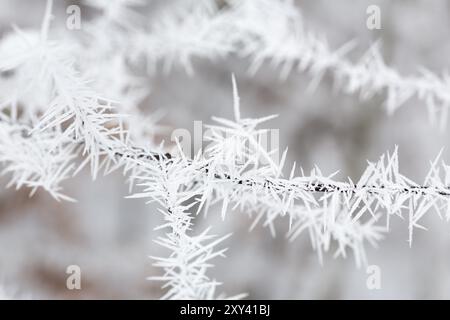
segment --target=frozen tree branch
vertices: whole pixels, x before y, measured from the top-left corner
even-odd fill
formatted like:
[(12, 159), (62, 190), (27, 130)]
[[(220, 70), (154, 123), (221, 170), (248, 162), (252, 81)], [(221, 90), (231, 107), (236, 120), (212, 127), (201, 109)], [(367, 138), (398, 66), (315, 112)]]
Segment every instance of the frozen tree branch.
[(377, 43), (356, 63), (344, 58), (354, 45), (353, 41), (346, 44), (337, 50), (331, 50), (326, 40), (307, 30), (303, 23), (300, 11), (294, 5), (292, 1), (280, 1), (266, 0), (255, 2), (234, 0), (234, 19), (239, 40), (243, 47), (237, 53), (249, 56), (252, 61), (251, 71), (256, 71), (263, 62), (270, 61), (272, 65), (281, 67), (281, 74), (284, 79), (292, 70), (307, 71), (315, 78), (312, 87), (328, 72), (332, 74), (336, 83), (346, 92), (351, 94), (360, 92), (361, 98), (369, 98), (375, 94), (383, 93), (387, 94), (385, 105), (390, 113), (394, 112), (409, 99), (415, 96), (424, 102), (428, 108), (431, 119), (435, 121), (440, 118), (442, 127), (446, 124), (450, 102), (450, 77), (445, 73), (441, 78), (422, 68), (419, 75), (409, 76), (403, 76), (393, 68), (385, 65)]
[(442, 128), (446, 125), (450, 103), (450, 78), (446, 72), (440, 77), (422, 67), (417, 75), (403, 76), (395, 69), (386, 65), (379, 49), (379, 44), (374, 44), (358, 62), (353, 62), (345, 57), (354, 46), (354, 41), (350, 41), (337, 50), (331, 49), (325, 39), (308, 30), (304, 25), (300, 11), (291, 0), (262, 0), (258, 1), (228, 0), (221, 9), (214, 5), (217, 1), (211, 0), (208, 7), (203, 0), (194, 5), (190, 2), (185, 5), (179, 4), (178, 10), (170, 10), (158, 20), (153, 23), (150, 31), (138, 32), (129, 40), (133, 59), (140, 55), (146, 57), (150, 70), (155, 70), (158, 61), (163, 61), (166, 72), (174, 65), (178, 64), (183, 66), (190, 75), (194, 72), (190, 60), (195, 57), (213, 59), (232, 54), (248, 58), (251, 62), (249, 73), (255, 73), (263, 63), (268, 62), (273, 66), (281, 69), (281, 76), (284, 80), (292, 71), (308, 72), (314, 79), (310, 88), (314, 88), (327, 72), (332, 75), (338, 87), (350, 94), (359, 94), (361, 98), (367, 99), (376, 94), (386, 94), (385, 106), (390, 114), (395, 111), (414, 96), (426, 104), (432, 123), (439, 122)]
[(1, 174), (8, 174), (11, 176), (9, 185), (15, 185), (17, 189), (23, 186), (25, 186), (31, 189), (31, 196), (40, 187), (44, 189), (52, 195), (56, 200), (62, 200), (73, 201), (73, 199), (61, 193), (61, 182), (70, 177), (74, 169), (73, 159), (76, 157), (76, 145), (69, 141), (65, 141), (57, 146), (54, 145), (56, 139), (61, 139), (59, 132), (52, 131), (28, 135), (30, 128), (22, 125), (10, 124), (0, 120), (0, 162), (4, 167)]
[[(208, 207), (209, 203), (222, 201), (222, 213), (224, 217), (230, 203), (246, 212), (255, 212), (257, 216), (255, 221), (264, 220), (264, 224), (274, 230), (273, 223), (277, 217), (289, 215), (291, 228), (289, 235), (292, 239), (296, 237), (303, 231), (309, 231), (314, 247), (320, 252), (329, 250), (331, 238), (339, 243), (337, 254), (345, 255), (345, 247), (350, 247), (353, 251), (358, 264), (366, 261), (362, 244), (366, 240), (372, 244), (381, 238), (382, 232), (387, 230), (391, 216), (396, 215), (402, 217), (406, 214), (409, 218), (410, 244), (414, 228), (424, 228), (419, 222), (425, 214), (434, 209), (440, 215), (444, 214), (449, 218), (450, 193), (449, 168), (444, 162), (439, 166), (439, 155), (432, 164), (430, 171), (422, 185), (413, 182), (399, 172), (397, 148), (392, 154), (383, 155), (377, 163), (370, 163), (358, 182), (341, 182), (333, 180), (333, 175), (325, 177), (317, 167), (308, 175), (301, 170), (301, 175), (295, 177), (295, 163), (288, 178), (281, 177), (286, 151), (279, 165), (269, 161), (271, 152), (266, 152), (262, 149), (248, 148), (254, 143), (261, 132), (256, 129), (256, 125), (268, 119), (240, 119), (238, 96), (235, 89), (235, 122), (223, 119), (215, 119), (226, 126), (213, 126), (210, 139), (214, 142), (202, 155), (205, 164), (197, 169), (202, 175), (190, 180), (205, 187), (200, 194), (200, 208)], [(132, 159), (144, 158), (151, 161), (159, 161), (163, 159), (174, 161), (172, 156), (160, 154), (147, 155), (137, 154)], [(386, 227), (374, 224), (380, 219), (381, 212), (386, 216)], [(191, 162), (186, 160), (185, 165), (190, 168)]]
[(165, 223), (156, 229), (170, 229), (165, 237), (158, 238), (155, 242), (172, 251), (169, 258), (153, 257), (156, 261), (155, 265), (164, 268), (165, 272), (164, 276), (149, 278), (153, 280), (165, 281), (163, 288), (168, 287), (169, 289), (162, 299), (211, 299), (215, 298), (216, 287), (219, 283), (206, 277), (206, 271), (212, 266), (210, 260), (218, 256), (224, 256), (226, 249), (214, 251), (215, 247), (229, 236), (217, 239), (209, 233), (209, 228), (197, 236), (191, 236), (193, 224), (193, 218), (189, 211), (196, 203), (185, 204), (194, 194), (202, 193), (200, 184), (191, 183), (198, 179), (201, 172), (198, 168), (203, 163), (187, 162), (187, 158), (169, 159), (162, 157), (153, 161), (142, 163), (142, 170), (140, 170), (140, 176), (136, 177), (138, 185), (144, 188), (143, 192), (132, 196), (136, 198), (147, 198), (152, 201), (156, 201), (165, 209), (160, 211), (164, 217)]
[[(123, 70), (143, 54), (150, 70), (162, 61), (167, 71), (178, 62), (192, 73), (191, 57), (215, 58), (229, 53), (251, 58), (251, 71), (256, 71), (265, 60), (280, 68), (283, 78), (293, 70), (308, 71), (319, 81), (325, 72), (331, 72), (344, 89), (351, 93), (360, 92), (364, 98), (386, 90), (388, 110), (393, 111), (414, 95), (425, 101), (433, 116), (438, 107), (445, 113), (450, 101), (448, 77), (439, 78), (427, 72), (418, 77), (404, 77), (385, 65), (375, 47), (357, 64), (344, 59), (349, 45), (333, 52), (324, 41), (304, 29), (300, 14), (290, 1), (230, 1), (221, 9), (211, 1), (186, 1), (179, 9), (169, 12), (153, 24), (149, 35), (129, 20), (136, 17), (129, 7), (141, 3), (135, 0), (109, 1), (96, 0), (90, 4), (104, 10), (104, 15), (87, 27), (95, 43), (89, 52), (81, 41), (72, 46), (62, 40), (53, 40), (50, 31), (52, 1), (49, 1), (40, 32), (18, 30), (0, 42), (0, 73), (12, 76), (1, 83), (0, 104), (0, 160), (4, 173), (11, 177), (10, 184), (18, 187), (43, 188), (58, 200), (73, 200), (62, 193), (61, 183), (89, 163), (93, 179), (103, 169), (107, 172), (121, 168), (141, 190), (131, 196), (158, 202), (164, 222), (159, 228), (167, 231), (156, 242), (171, 252), (168, 257), (155, 257), (155, 265), (164, 269), (164, 275), (150, 279), (163, 281), (167, 299), (216, 299), (217, 282), (207, 276), (213, 258), (224, 255), (225, 249), (216, 249), (226, 237), (213, 238), (208, 229), (196, 235), (194, 225), (194, 211), (207, 213), (210, 206), (220, 204), (223, 219), (231, 209), (243, 211), (255, 219), (252, 228), (259, 222), (275, 233), (274, 221), (283, 216), (289, 219), (288, 238), (292, 240), (307, 232), (321, 261), (324, 252), (334, 250), (336, 256), (345, 256), (351, 250), (358, 266), (366, 263), (365, 243), (375, 245), (388, 229), (392, 216), (407, 217), (411, 244), (415, 228), (426, 229), (422, 224), (423, 216), (434, 211), (450, 220), (450, 167), (436, 157), (423, 183), (418, 184), (400, 173), (397, 149), (370, 163), (358, 181), (338, 181), (334, 174), (325, 176), (317, 166), (309, 174), (293, 165), (288, 176), (284, 175), (287, 149), (279, 162), (272, 157), (278, 150), (268, 150), (261, 145), (260, 138), (267, 131), (258, 127), (275, 116), (256, 119), (242, 117), (236, 83), (233, 77), (233, 101), (234, 119), (213, 118), (214, 124), (208, 126), (208, 147), (190, 160), (182, 152), (169, 153), (161, 146), (141, 142), (150, 129), (145, 124), (133, 122), (142, 118), (137, 106), (146, 94), (139, 80)], [(118, 38), (102, 40), (93, 26), (107, 30), (110, 25), (116, 25)], [(114, 99), (104, 98), (111, 85), (115, 90)], [(74, 60), (71, 49), (80, 54), (80, 61)], [(104, 57), (106, 62), (96, 69), (95, 65)], [(78, 156), (85, 157), (81, 164), (75, 163)], [(117, 41), (125, 48), (117, 50)], [(112, 86), (111, 79), (120, 78)]]

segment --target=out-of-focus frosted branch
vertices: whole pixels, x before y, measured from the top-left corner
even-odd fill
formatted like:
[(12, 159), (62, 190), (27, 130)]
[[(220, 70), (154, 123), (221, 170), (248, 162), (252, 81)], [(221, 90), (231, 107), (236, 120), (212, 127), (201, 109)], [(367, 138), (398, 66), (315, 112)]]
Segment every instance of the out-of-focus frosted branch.
[(429, 111), (431, 122), (438, 122), (442, 128), (446, 125), (450, 103), (450, 78), (446, 72), (441, 77), (423, 68), (419, 69), (417, 75), (403, 76), (394, 68), (386, 65), (380, 52), (378, 43), (374, 44), (359, 61), (353, 62), (345, 56), (354, 46), (354, 41), (350, 41), (337, 50), (331, 49), (326, 40), (305, 27), (299, 8), (290, 0), (261, 0), (257, 1), (229, 0), (222, 7), (206, 6), (202, 0), (196, 5), (181, 5), (178, 10), (169, 10), (159, 19), (153, 22), (150, 31), (137, 32), (129, 40), (131, 57), (145, 56), (152, 71), (160, 60), (167, 72), (175, 64), (182, 65), (190, 75), (194, 72), (190, 61), (195, 57), (213, 59), (232, 54), (248, 58), (251, 63), (249, 70), (253, 74), (266, 62), (275, 67), (280, 67), (281, 78), (285, 78), (293, 71), (308, 72), (314, 79), (310, 88), (314, 88), (327, 72), (332, 75), (337, 86), (349, 94), (359, 94), (361, 98), (367, 99), (376, 94), (386, 94), (385, 105), (389, 113), (394, 112), (408, 100), (415, 97), (424, 102)]
[(355, 63), (344, 57), (353, 48), (354, 42), (349, 42), (337, 50), (331, 49), (325, 39), (308, 30), (304, 25), (300, 11), (294, 5), (292, 1), (264, 0), (255, 2), (247, 1), (233, 0), (234, 6), (233, 20), (235, 21), (237, 37), (242, 46), (238, 53), (249, 57), (252, 61), (251, 71), (255, 71), (266, 61), (275, 66), (281, 66), (281, 77), (285, 77), (293, 70), (306, 71), (315, 78), (312, 84), (313, 88), (326, 72), (330, 72), (334, 77), (335, 82), (347, 93), (360, 93), (361, 98), (368, 98), (376, 94), (383, 93), (387, 95), (385, 104), (389, 112), (393, 112), (403, 105), (405, 101), (415, 96), (425, 103), (430, 112), (430, 116), (433, 121), (439, 119), (439, 110), (443, 113), (441, 117), (441, 125), (445, 125), (450, 105), (450, 78), (447, 73), (440, 77), (424, 69), (419, 70), (420, 75), (408, 76), (401, 75), (395, 68), (387, 66), (383, 60), (378, 44), (373, 45), (361, 59)]
[(38, 188), (42, 188), (48, 192), (57, 200), (62, 200), (73, 201), (73, 199), (63, 194), (62, 191), (61, 182), (70, 177), (74, 169), (74, 159), (76, 156), (76, 145), (69, 141), (65, 141), (57, 146), (54, 145), (55, 141), (61, 139), (59, 132), (52, 131), (48, 132), (29, 134), (30, 128), (22, 125), (14, 124), (10, 124), (4, 121), (0, 121), (0, 162), (3, 166), (2, 174), (10, 176), (10, 181), (9, 186), (14, 185), (17, 189), (23, 186), (31, 188), (31, 196)]

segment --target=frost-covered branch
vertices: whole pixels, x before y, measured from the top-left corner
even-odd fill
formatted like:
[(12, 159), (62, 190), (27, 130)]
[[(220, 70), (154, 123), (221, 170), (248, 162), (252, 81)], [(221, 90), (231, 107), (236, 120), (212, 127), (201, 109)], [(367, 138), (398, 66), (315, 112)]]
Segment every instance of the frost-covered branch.
[(189, 203), (194, 194), (202, 193), (201, 185), (191, 183), (199, 178), (200, 173), (199, 167), (203, 164), (193, 162), (187, 163), (187, 158), (170, 159), (163, 156), (158, 159), (154, 158), (154, 161), (140, 161), (140, 175), (136, 177), (137, 184), (143, 188), (143, 192), (132, 196), (136, 198), (145, 198), (159, 203), (163, 208), (158, 211), (163, 214), (164, 223), (155, 229), (169, 230), (164, 237), (159, 237), (155, 242), (171, 251), (170, 257), (151, 257), (156, 260), (155, 266), (163, 268), (165, 272), (163, 276), (148, 278), (165, 282), (162, 288), (168, 288), (167, 292), (161, 299), (214, 299), (216, 295), (216, 288), (219, 283), (210, 279), (206, 274), (207, 270), (212, 267), (211, 260), (216, 257), (224, 255), (226, 249), (215, 251), (216, 247), (229, 236), (218, 238), (209, 234), (209, 228), (198, 235), (192, 236), (193, 230), (193, 217), (190, 209), (196, 204), (196, 200)]
[[(155, 265), (164, 269), (164, 276), (150, 278), (163, 281), (168, 290), (164, 298), (177, 299), (215, 299), (218, 283), (207, 276), (213, 258), (224, 255), (225, 250), (216, 248), (226, 237), (212, 237), (208, 229), (198, 234), (194, 226), (195, 213), (206, 212), (212, 206), (219, 203), (223, 219), (232, 210), (239, 210), (254, 218), (252, 228), (260, 221), (275, 234), (275, 221), (285, 216), (289, 222), (288, 238), (293, 240), (303, 233), (308, 233), (321, 260), (324, 251), (335, 250), (336, 255), (343, 256), (352, 251), (358, 265), (366, 264), (365, 243), (375, 245), (389, 227), (392, 216), (407, 217), (411, 244), (414, 229), (423, 228), (422, 218), (432, 210), (450, 220), (450, 168), (437, 157), (423, 183), (416, 183), (400, 173), (397, 149), (383, 156), (376, 162), (370, 162), (358, 181), (338, 181), (335, 174), (326, 175), (317, 167), (307, 173), (293, 165), (286, 176), (286, 150), (279, 161), (272, 156), (279, 150), (268, 150), (259, 142), (266, 131), (259, 126), (275, 116), (256, 119), (242, 117), (236, 83), (233, 78), (233, 101), (234, 119), (213, 118), (214, 124), (208, 125), (208, 147), (190, 160), (181, 151), (169, 154), (162, 144), (156, 147), (148, 138), (155, 129), (152, 122), (145, 123), (138, 106), (147, 92), (140, 80), (129, 72), (128, 65), (145, 56), (150, 70), (162, 62), (168, 71), (173, 64), (179, 63), (192, 73), (191, 57), (212, 58), (232, 54), (251, 58), (251, 71), (256, 71), (265, 60), (281, 68), (283, 77), (295, 70), (308, 71), (319, 81), (325, 72), (331, 72), (346, 91), (367, 97), (387, 90), (387, 107), (392, 111), (416, 94), (432, 111), (441, 106), (445, 112), (450, 104), (448, 77), (441, 79), (429, 73), (415, 77), (404, 77), (385, 65), (375, 46), (359, 63), (352, 63), (344, 57), (349, 45), (333, 52), (324, 40), (304, 30), (300, 14), (291, 1), (226, 1), (221, 9), (212, 1), (186, 1), (179, 9), (168, 12), (152, 25), (148, 34), (131, 21), (137, 17), (129, 7), (142, 2), (136, 0), (96, 1), (90, 4), (103, 10), (105, 14), (86, 28), (92, 42), (89, 46), (81, 40), (72, 46), (63, 39), (53, 39), (50, 27), (52, 1), (48, 1), (46, 13), (40, 32), (16, 30), (0, 42), (0, 73), (7, 76), (0, 83), (0, 162), (16, 187), (27, 186), (34, 192), (40, 186), (57, 199), (72, 200), (62, 193), (61, 182), (89, 163), (94, 179), (103, 169), (107, 172), (120, 168), (140, 190), (131, 196), (158, 202), (165, 222), (157, 229), (167, 230), (156, 242), (171, 252), (168, 257), (155, 257)], [(106, 39), (94, 30), (107, 31), (113, 25), (118, 34)], [(79, 61), (73, 58), (73, 51), (80, 55)], [(113, 89), (113, 99), (105, 97)], [(84, 158), (80, 165), (76, 161), (78, 157)]]
[(325, 39), (308, 30), (304, 25), (299, 9), (295, 7), (292, 1), (261, 0), (255, 1), (231, 1), (235, 3), (233, 20), (236, 21), (236, 32), (243, 48), (239, 53), (249, 56), (252, 61), (251, 71), (256, 71), (266, 60), (275, 66), (280, 66), (282, 71), (282, 77), (286, 77), (292, 70), (307, 71), (315, 78), (312, 87), (328, 72), (332, 74), (336, 83), (347, 93), (360, 93), (361, 98), (368, 98), (376, 94), (383, 93), (387, 95), (385, 104), (389, 112), (394, 112), (406, 101), (415, 96), (424, 102), (429, 110), (431, 119), (435, 121), (439, 118), (444, 126), (448, 117), (448, 109), (450, 105), (450, 78), (446, 72), (441, 78), (422, 67), (418, 75), (406, 76), (402, 75), (395, 69), (386, 65), (382, 57), (378, 44), (373, 45), (363, 57), (356, 64), (344, 56), (354, 47), (354, 41), (348, 42), (337, 50), (331, 49)]
[(174, 65), (182, 65), (189, 74), (193, 74), (192, 58), (216, 59), (230, 54), (248, 58), (250, 62), (249, 73), (255, 73), (265, 62), (280, 69), (281, 78), (285, 78), (293, 71), (308, 72), (314, 79), (310, 88), (314, 88), (326, 73), (330, 73), (338, 87), (350, 94), (359, 94), (361, 98), (367, 99), (376, 94), (386, 94), (385, 106), (390, 113), (394, 112), (408, 100), (415, 97), (424, 102), (429, 111), (431, 122), (438, 122), (442, 127), (446, 125), (450, 103), (450, 78), (446, 72), (441, 77), (423, 68), (419, 69), (417, 74), (406, 76), (399, 73), (395, 68), (387, 66), (379, 49), (379, 43), (374, 44), (360, 60), (355, 62), (345, 56), (354, 48), (354, 41), (350, 41), (337, 50), (330, 48), (326, 39), (309, 30), (304, 24), (300, 10), (291, 0), (260, 0), (256, 1), (228, 0), (220, 8), (214, 0), (200, 1), (195, 5), (190, 2), (178, 5), (178, 9), (168, 10), (161, 18), (154, 21), (148, 31), (137, 32), (129, 40), (131, 48), (130, 57), (135, 60), (137, 55), (146, 57), (150, 70), (154, 70), (158, 62), (163, 62), (166, 72)]
[[(382, 238), (382, 233), (388, 229), (390, 220), (393, 215), (402, 217), (406, 215), (409, 221), (410, 243), (415, 228), (425, 228), (418, 222), (429, 212), (434, 210), (440, 215), (450, 216), (450, 175), (449, 167), (445, 163), (439, 164), (439, 156), (432, 163), (430, 171), (422, 185), (415, 183), (399, 172), (397, 149), (391, 154), (384, 155), (375, 163), (370, 162), (358, 182), (341, 182), (333, 179), (333, 175), (325, 175), (316, 167), (307, 175), (300, 169), (300, 175), (296, 175), (295, 163), (287, 177), (282, 175), (286, 151), (279, 164), (269, 160), (273, 152), (262, 149), (257, 143), (259, 135), (264, 132), (255, 127), (270, 118), (254, 119), (245, 119), (240, 117), (239, 100), (235, 90), (235, 120), (216, 119), (219, 125), (209, 126), (211, 145), (202, 155), (204, 165), (196, 167), (197, 175), (192, 177), (196, 185), (203, 186), (202, 192), (192, 192), (191, 196), (197, 194), (201, 198), (199, 210), (203, 208), (207, 210), (211, 203), (221, 202), (223, 218), (230, 204), (234, 208), (256, 215), (255, 223), (261, 220), (274, 231), (273, 222), (279, 217), (288, 216), (290, 220), (289, 238), (294, 239), (304, 231), (309, 232), (313, 245), (320, 253), (329, 250), (331, 241), (337, 241), (339, 250), (335, 254), (344, 255), (347, 247), (353, 251), (358, 264), (365, 262), (363, 243), (367, 241), (373, 244)], [(173, 156), (158, 154), (148, 154), (136, 153), (133, 159), (145, 159), (149, 161), (158, 161), (163, 158), (178, 159)], [(194, 162), (186, 161), (185, 166), (191, 166)]]
[(23, 125), (11, 124), (0, 120), (0, 162), (3, 166), (2, 174), (11, 176), (9, 186), (14, 185), (18, 189), (23, 186), (25, 186), (31, 189), (31, 196), (40, 187), (50, 193), (55, 199), (72, 201), (73, 199), (63, 194), (62, 191), (61, 182), (70, 177), (74, 169), (73, 161), (76, 156), (76, 150), (77, 146), (70, 141), (65, 141), (55, 147), (55, 140), (61, 139), (59, 132), (52, 131), (40, 133), (36, 133), (29, 135), (30, 128)]
[[(83, 153), (90, 162), (94, 178), (100, 166), (100, 157), (106, 153), (112, 160), (114, 149), (122, 145), (126, 134), (123, 128), (122, 116), (115, 113), (114, 102), (100, 96), (88, 86), (88, 81), (74, 68), (75, 62), (70, 52), (70, 46), (63, 42), (53, 42), (47, 39), (46, 32), (44, 28), (40, 37), (18, 31), (9, 40), (13, 48), (8, 47), (4, 50), (0, 64), (0, 72), (6, 72), (17, 73), (14, 82), (16, 92), (3, 103), (4, 108), (9, 107), (14, 119), (19, 112), (18, 105), (21, 101), (21, 93), (41, 91), (37, 101), (41, 104), (32, 103), (36, 106), (27, 117), (21, 116), (21, 123), (32, 122), (39, 118), (39, 122), (34, 125), (33, 132), (60, 131), (60, 138), (54, 140), (55, 146), (69, 139), (73, 139), (83, 141), (84, 148)], [(42, 26), (48, 28), (49, 21)], [(45, 19), (50, 19), (47, 15)]]
[[(333, 181), (331, 176), (324, 176), (317, 167), (308, 175), (296, 176), (294, 167), (288, 178), (283, 178), (282, 174), (286, 153), (279, 164), (272, 160), (273, 151), (263, 150), (257, 138), (266, 131), (256, 128), (262, 123), (272, 118), (271, 116), (260, 119), (247, 119), (241, 117), (238, 94), (235, 86), (234, 95), (235, 121), (215, 118), (216, 125), (208, 126), (211, 133), (208, 138), (211, 144), (202, 156), (206, 162), (199, 173), (202, 177), (196, 180), (198, 184), (204, 186), (200, 208), (207, 208), (210, 203), (221, 201), (224, 216), (230, 203), (250, 213), (256, 212), (257, 220), (264, 218), (264, 224), (273, 228), (273, 222), (277, 217), (289, 214), (293, 229), (290, 233), (291, 239), (307, 229), (314, 245), (320, 251), (329, 249), (331, 239), (339, 243), (338, 253), (344, 254), (347, 246), (355, 252), (358, 261), (363, 261), (362, 244), (365, 240), (372, 242), (379, 239), (381, 229), (372, 222), (380, 211), (384, 211), (388, 219), (393, 214), (408, 214), (411, 239), (413, 227), (422, 227), (417, 221), (432, 207), (442, 210), (443, 205), (447, 206), (448, 182), (440, 179), (436, 165), (423, 186), (417, 185), (398, 172), (397, 152), (370, 165), (358, 183)], [(39, 81), (50, 88), (50, 107), (43, 114), (33, 132), (61, 132), (60, 137), (55, 137), (55, 146), (69, 138), (84, 145), (84, 156), (91, 164), (92, 174), (96, 176), (101, 166), (101, 157), (105, 156), (107, 170), (125, 165), (126, 171), (139, 172), (135, 162), (143, 154), (137, 154), (132, 142), (124, 133), (121, 123), (126, 121), (124, 117), (115, 113), (108, 102), (93, 91), (73, 67), (68, 58), (68, 54), (61, 45), (51, 45), (47, 42), (38, 41), (36, 47), (27, 48), (28, 55), (16, 55), (21, 59), (6, 59), (1, 70), (21, 70), (30, 66), (39, 70), (45, 81)], [(150, 161), (157, 159), (151, 156), (158, 152), (147, 149), (150, 153)], [(31, 73), (32, 69), (23, 72)]]

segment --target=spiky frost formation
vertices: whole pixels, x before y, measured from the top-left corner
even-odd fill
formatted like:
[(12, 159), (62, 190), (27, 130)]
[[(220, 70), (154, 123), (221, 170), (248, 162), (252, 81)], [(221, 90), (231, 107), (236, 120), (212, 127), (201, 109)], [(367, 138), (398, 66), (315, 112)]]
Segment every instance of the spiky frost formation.
[(326, 38), (307, 28), (304, 23), (300, 9), (292, 0), (260, 0), (256, 1), (236, 0), (228, 0), (220, 7), (216, 5), (216, 0), (195, 3), (178, 4), (177, 9), (169, 10), (159, 19), (153, 22), (148, 31), (138, 32), (130, 39), (131, 53), (135, 60), (137, 55), (146, 57), (150, 69), (153, 73), (158, 62), (162, 62), (167, 73), (173, 65), (182, 65), (189, 74), (193, 74), (192, 59), (197, 57), (213, 60), (229, 55), (239, 56), (250, 60), (249, 71), (253, 75), (265, 62), (279, 69), (281, 78), (285, 79), (290, 73), (296, 71), (309, 73), (313, 78), (310, 87), (314, 89), (325, 74), (330, 73), (338, 87), (347, 93), (367, 99), (377, 94), (386, 94), (385, 106), (389, 113), (394, 112), (412, 98), (416, 98), (422, 101), (428, 109), (431, 122), (444, 127), (447, 122), (450, 103), (450, 78), (447, 72), (437, 76), (422, 66), (415, 75), (402, 75), (394, 67), (386, 66), (379, 48), (381, 44), (375, 43), (356, 63), (345, 56), (355, 47), (355, 41), (351, 40), (337, 49), (330, 48)]
[[(259, 221), (275, 233), (274, 221), (285, 216), (289, 223), (288, 238), (293, 240), (306, 231), (321, 260), (324, 252), (335, 249), (335, 255), (344, 256), (351, 250), (358, 265), (366, 264), (365, 243), (376, 244), (387, 230), (392, 216), (407, 217), (410, 243), (415, 228), (424, 228), (420, 220), (432, 211), (450, 218), (450, 169), (438, 156), (423, 183), (415, 183), (400, 173), (397, 149), (383, 156), (375, 163), (370, 162), (359, 180), (338, 181), (333, 174), (325, 175), (316, 167), (309, 174), (293, 166), (285, 170), (286, 150), (278, 162), (274, 157), (278, 149), (266, 149), (260, 142), (267, 131), (258, 127), (275, 116), (256, 119), (242, 117), (236, 83), (233, 78), (233, 101), (234, 119), (213, 118), (214, 124), (208, 125), (208, 147), (193, 159), (186, 158), (181, 151), (173, 155), (150, 139), (159, 128), (146, 126), (138, 106), (147, 93), (142, 81), (130, 71), (135, 63), (144, 56), (150, 73), (162, 62), (167, 71), (177, 63), (192, 73), (191, 57), (212, 59), (231, 54), (249, 58), (251, 71), (256, 71), (264, 61), (280, 67), (283, 78), (294, 70), (307, 71), (319, 81), (325, 72), (331, 72), (344, 90), (367, 97), (387, 90), (387, 106), (392, 112), (414, 95), (425, 101), (433, 117), (438, 109), (446, 112), (450, 102), (448, 77), (440, 78), (425, 71), (424, 76), (404, 77), (385, 65), (379, 52), (375, 47), (357, 64), (343, 58), (350, 45), (333, 52), (325, 41), (304, 29), (300, 14), (290, 1), (263, 0), (259, 1), (226, 1), (222, 9), (211, 1), (184, 1), (180, 8), (168, 11), (146, 31), (134, 21), (136, 13), (129, 8), (141, 2), (131, 0), (97, 1), (90, 4), (105, 11), (103, 15), (88, 23), (85, 34), (90, 42), (72, 37), (71, 46), (62, 38), (54, 38), (50, 28), (52, 1), (49, 1), (41, 30), (24, 31), (17, 29), (0, 43), (0, 160), (3, 170), (15, 187), (43, 188), (58, 200), (72, 200), (62, 193), (61, 182), (76, 173), (89, 162), (94, 179), (104, 168), (106, 173), (120, 168), (140, 190), (132, 196), (158, 202), (165, 222), (161, 226), (167, 233), (156, 241), (172, 253), (168, 256), (155, 258), (165, 274), (151, 279), (162, 280), (167, 291), (164, 299), (215, 299), (217, 283), (206, 275), (213, 258), (223, 255), (224, 249), (215, 249), (226, 237), (214, 238), (207, 230), (199, 233), (194, 227), (193, 210), (207, 212), (210, 206), (220, 204), (223, 219), (232, 210), (240, 210), (254, 218), (253, 228)], [(103, 38), (95, 30), (115, 30), (112, 38)], [(115, 92), (108, 98), (104, 95), (113, 88)]]
[(164, 268), (164, 276), (148, 278), (164, 282), (163, 288), (168, 288), (167, 292), (161, 299), (216, 299), (216, 288), (219, 283), (214, 280), (210, 280), (205, 271), (212, 267), (211, 260), (216, 257), (224, 255), (226, 248), (216, 251), (216, 247), (230, 235), (218, 238), (209, 233), (209, 228), (197, 235), (193, 235), (193, 217), (191, 209), (199, 201), (194, 199), (195, 195), (203, 194), (204, 184), (194, 182), (202, 180), (200, 168), (205, 164), (201, 161), (189, 161), (185, 158), (171, 159), (163, 157), (149, 161), (140, 162), (141, 167), (139, 176), (135, 177), (138, 186), (144, 188), (142, 192), (134, 195), (133, 198), (145, 198), (156, 202), (163, 208), (158, 211), (163, 215), (164, 223), (155, 229), (168, 230), (164, 237), (158, 237), (155, 241), (160, 245), (172, 252), (169, 257), (151, 257), (156, 260), (155, 266)]

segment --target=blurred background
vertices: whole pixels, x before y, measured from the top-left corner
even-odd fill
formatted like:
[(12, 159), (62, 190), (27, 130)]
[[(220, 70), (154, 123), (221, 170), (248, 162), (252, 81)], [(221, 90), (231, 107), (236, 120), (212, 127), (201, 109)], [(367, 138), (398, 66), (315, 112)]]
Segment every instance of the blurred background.
[[(340, 169), (340, 178), (358, 179), (368, 160), (375, 160), (384, 152), (398, 146), (402, 174), (421, 182), (429, 167), (429, 163), (447, 143), (450, 129), (442, 131), (430, 124), (425, 106), (420, 101), (410, 100), (391, 117), (382, 108), (383, 95), (365, 102), (333, 89), (331, 78), (325, 78), (313, 93), (307, 90), (312, 78), (306, 74), (293, 73), (283, 82), (277, 71), (265, 64), (253, 77), (247, 73), (248, 61), (233, 57), (216, 61), (194, 60), (195, 75), (191, 77), (181, 68), (174, 68), (167, 74), (157, 74), (148, 79), (151, 92), (145, 103), (150, 110), (164, 109), (165, 115), (161, 122), (169, 128), (184, 128), (193, 131), (193, 120), (208, 122), (212, 116), (232, 117), (232, 91), (230, 75), (235, 73), (239, 88), (243, 116), (256, 117), (277, 113), (279, 117), (270, 123), (268, 127), (280, 129), (280, 143), (282, 148), (289, 146), (289, 163), (295, 160), (308, 172), (316, 163), (326, 174)], [(65, 189), (78, 203), (58, 203), (42, 191), (30, 198), (27, 190), (6, 189), (6, 179), (0, 181), (0, 285), (10, 296), (38, 299), (158, 299), (162, 294), (160, 283), (146, 281), (146, 277), (160, 274), (161, 270), (153, 267), (149, 255), (158, 255), (162, 250), (152, 242), (159, 232), (152, 229), (162, 221), (154, 206), (144, 204), (144, 200), (124, 199), (129, 190), (119, 172), (92, 181), (88, 172), (83, 172), (65, 183)], [(370, 264), (379, 265), (381, 272), (381, 290), (368, 290), (366, 284), (367, 274), (364, 268), (357, 269), (352, 258), (334, 259), (330, 251), (321, 266), (306, 233), (291, 244), (284, 236), (288, 221), (278, 221), (277, 237), (273, 238), (268, 230), (260, 227), (248, 233), (251, 222), (245, 214), (233, 211), (222, 223), (219, 213), (211, 212), (206, 219), (201, 216), (196, 221), (199, 231), (212, 224), (214, 233), (220, 235), (232, 232), (233, 236), (224, 242), (229, 248), (226, 259), (218, 258), (209, 275), (225, 284), (218, 289), (232, 295), (246, 291), (251, 299), (335, 299), (450, 298), (450, 225), (431, 214), (424, 222), (429, 231), (416, 230), (413, 246), (409, 249), (407, 223), (395, 218), (391, 231), (377, 248), (366, 247)], [(326, 36), (333, 49), (352, 39), (357, 39), (358, 47), (353, 54), (356, 58), (365, 52), (374, 41), (381, 40), (384, 60), (403, 74), (413, 74), (422, 66), (438, 74), (447, 69), (450, 50), (450, 2), (443, 0), (428, 1), (422, 0), (394, 1), (305, 0), (297, 2), (308, 28)], [(40, 26), (46, 1), (16, 0), (1, 0), (0, 5), (0, 36), (10, 31), (12, 23), (24, 28)], [(79, 265), (82, 272), (81, 290), (67, 290), (66, 285), (66, 268), (70, 265)], [(366, 25), (366, 9), (373, 3), (381, 8), (381, 30), (367, 30)], [(57, 0), (55, 14), (63, 14), (69, 4), (80, 4), (83, 14), (90, 15), (89, 8), (77, 2)], [(151, 17), (152, 6), (166, 5), (164, 1), (150, 1), (148, 8)], [(450, 162), (450, 148), (445, 148), (444, 159)]]

